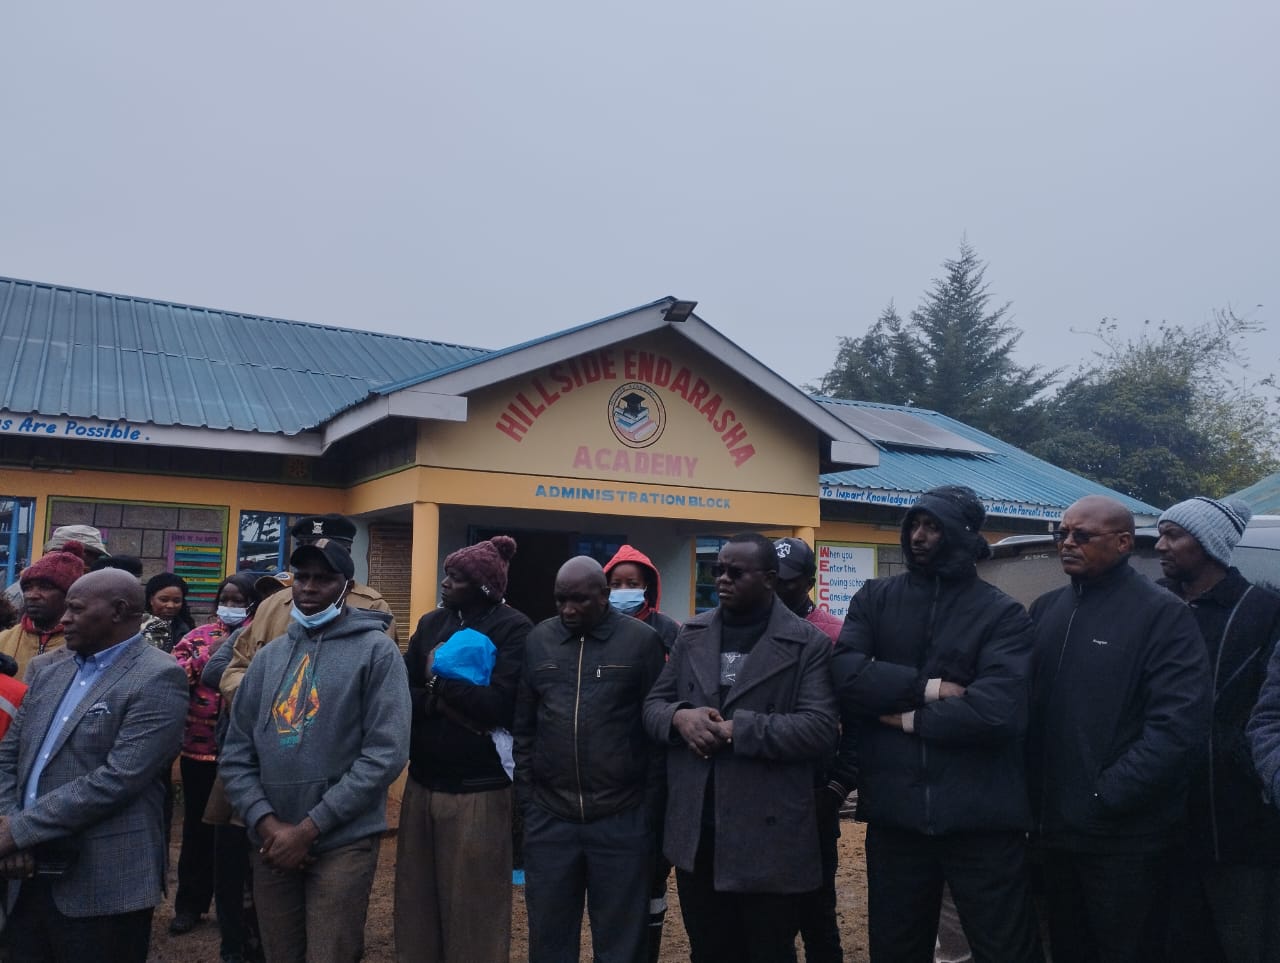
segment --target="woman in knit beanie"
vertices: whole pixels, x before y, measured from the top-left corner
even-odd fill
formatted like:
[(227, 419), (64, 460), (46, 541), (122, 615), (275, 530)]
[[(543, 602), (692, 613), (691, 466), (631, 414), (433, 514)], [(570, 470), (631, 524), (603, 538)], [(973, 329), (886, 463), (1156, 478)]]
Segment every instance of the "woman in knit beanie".
[(445, 558), (444, 567), (446, 573), (452, 569), (476, 585), (491, 605), (502, 601), (506, 593), (509, 563), (516, 552), (516, 541), (509, 536), (499, 535), (488, 540), (457, 550)]
[[(403, 798), (397, 844), (395, 895), (395, 938), (398, 959), (465, 961), (472, 963), (506, 963), (510, 955), (513, 801), (511, 780), (500, 745), (512, 722), (530, 619), (503, 602), (516, 541), (505, 535), (450, 553), (445, 559), (440, 606), (420, 618), (406, 654), (412, 705), (409, 770)], [(445, 643), (483, 642), (486, 637), (496, 651), (488, 678), (459, 678), (445, 665), (436, 673), (435, 654)]]

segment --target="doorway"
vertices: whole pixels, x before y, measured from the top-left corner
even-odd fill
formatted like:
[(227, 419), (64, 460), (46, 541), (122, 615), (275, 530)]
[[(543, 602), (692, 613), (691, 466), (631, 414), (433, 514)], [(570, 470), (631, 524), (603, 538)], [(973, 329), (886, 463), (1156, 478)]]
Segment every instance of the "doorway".
[(535, 624), (556, 614), (554, 599), (554, 586), (556, 574), (565, 561), (576, 555), (590, 555), (602, 564), (607, 563), (626, 540), (624, 535), (602, 535), (560, 531), (503, 529), (471, 526), (466, 543), (473, 544), (500, 534), (510, 535), (517, 542), (517, 551), (510, 564), (506, 597), (509, 605), (528, 616)]

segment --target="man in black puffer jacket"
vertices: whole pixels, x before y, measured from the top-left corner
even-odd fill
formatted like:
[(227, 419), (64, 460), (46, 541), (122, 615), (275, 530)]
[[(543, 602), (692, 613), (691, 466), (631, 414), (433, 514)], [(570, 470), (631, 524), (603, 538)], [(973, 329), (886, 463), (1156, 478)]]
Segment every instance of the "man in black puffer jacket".
[(1072, 584), (1039, 597), (1030, 610), (1036, 627), (1031, 724), (1027, 749), (1036, 838), (1044, 854), (1051, 953), (1055, 963), (1163, 959), (1163, 931), (1157, 916), (1167, 901), (1170, 858), (1184, 824), (1189, 772), (1207, 741), (1211, 708), (1208, 661), (1199, 628), (1185, 603), (1128, 566), (1134, 535), (1133, 515), (1120, 503), (1104, 496), (1087, 496), (1068, 508), (1055, 535), (1063, 568)]
[(1042, 959), (1028, 884), (1024, 835), (1030, 824), (1023, 756), (1031, 646), (1031, 623), (1020, 604), (976, 577), (975, 561), (990, 554), (979, 530), (986, 514), (975, 492), (960, 486), (944, 486), (923, 494), (903, 519), (901, 539), (908, 573), (866, 583), (853, 600), (832, 659), (832, 676), (845, 709), (860, 718), (857, 739), (860, 760), (858, 818), (866, 821), (870, 951), (873, 963), (932, 961), (943, 882), (948, 882), (977, 962), (1017, 963)]

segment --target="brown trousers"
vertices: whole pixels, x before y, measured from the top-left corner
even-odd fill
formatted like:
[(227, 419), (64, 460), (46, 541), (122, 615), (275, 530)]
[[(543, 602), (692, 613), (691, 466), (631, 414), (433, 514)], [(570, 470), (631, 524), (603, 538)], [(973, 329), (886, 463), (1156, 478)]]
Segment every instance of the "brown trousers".
[(398, 831), (395, 891), (395, 939), (397, 960), (401, 963), (507, 963), (509, 958), (512, 882), (512, 789), (459, 794), (430, 791), (409, 777), (406, 782)]
[(380, 833), (317, 855), (313, 863), (298, 872), (278, 873), (267, 867), (256, 852), (252, 855), (254, 895), (264, 952), (268, 963), (357, 963), (363, 956), (366, 915), (379, 853)]

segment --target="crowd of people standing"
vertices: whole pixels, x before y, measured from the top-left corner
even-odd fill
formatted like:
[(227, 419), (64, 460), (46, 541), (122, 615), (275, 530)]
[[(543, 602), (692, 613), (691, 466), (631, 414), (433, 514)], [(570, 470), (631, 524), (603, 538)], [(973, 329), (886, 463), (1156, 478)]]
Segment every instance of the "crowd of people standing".
[(0, 639), (0, 871), (8, 881), (3, 942), (9, 960), (146, 960), (154, 909), (162, 899), (175, 757), (181, 770), (183, 825), (172, 933), (182, 936), (215, 906), (224, 961), (358, 961), (390, 786), (407, 770), (395, 855), (395, 951), (400, 961), (507, 961), (511, 938), (512, 820), (521, 823), (530, 960), (578, 961), (585, 907), (597, 961), (656, 961), (672, 871), (692, 960), (781, 962), (842, 960), (835, 887), (840, 808), (856, 788), (858, 820), (865, 822), (869, 944), (874, 963), (925, 963), (935, 958), (940, 914), (953, 913), (974, 961), (1280, 961), (1280, 595), (1245, 581), (1230, 561), (1250, 514), (1241, 504), (1197, 497), (1173, 506), (1159, 518), (1160, 585), (1131, 568), (1135, 520), (1120, 502), (1091, 495), (1067, 509), (1054, 535), (1068, 583), (1025, 608), (978, 577), (977, 563), (989, 553), (981, 500), (961, 485), (923, 494), (901, 521), (905, 573), (867, 582), (840, 621), (813, 604), (814, 552), (802, 539), (740, 534), (723, 543), (713, 569), (718, 605), (680, 624), (661, 611), (661, 573), (639, 548), (627, 545), (604, 564), (585, 555), (565, 560), (554, 579), (555, 616), (536, 625), (505, 602), (515, 541), (505, 535), (459, 548), (445, 557), (439, 607), (419, 618), (403, 654), (386, 600), (355, 580), (352, 521), (334, 514), (296, 522), (289, 573), (223, 579), (210, 622), (193, 627), (184, 581), (166, 572), (142, 584), (137, 560), (113, 558), (93, 528), (59, 529), (4, 604), (18, 620)]

